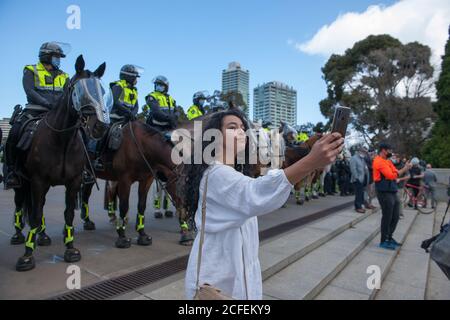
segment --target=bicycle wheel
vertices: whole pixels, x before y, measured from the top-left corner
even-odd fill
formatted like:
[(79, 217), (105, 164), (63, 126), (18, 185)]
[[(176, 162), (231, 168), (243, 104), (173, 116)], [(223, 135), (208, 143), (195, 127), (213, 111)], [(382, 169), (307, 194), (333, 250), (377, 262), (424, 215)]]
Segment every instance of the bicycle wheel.
[(436, 209), (435, 203), (431, 203), (435, 200), (432, 200), (432, 197), (429, 197), (428, 199), (427, 195), (423, 194), (420, 194), (418, 197), (417, 204), (417, 208), (420, 213), (425, 214), (430, 214), (435, 212), (435, 207)]

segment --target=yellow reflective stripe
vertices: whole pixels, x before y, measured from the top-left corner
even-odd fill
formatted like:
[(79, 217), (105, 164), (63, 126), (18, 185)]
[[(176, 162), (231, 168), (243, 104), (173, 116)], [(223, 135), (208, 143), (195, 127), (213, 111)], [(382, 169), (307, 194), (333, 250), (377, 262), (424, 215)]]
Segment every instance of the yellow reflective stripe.
[(73, 231), (73, 227), (70, 227), (66, 225), (65, 227), (67, 232), (67, 234), (65, 238), (64, 244), (66, 244), (73, 241), (74, 239), (72, 229)]
[(161, 202), (160, 198), (156, 198), (154, 201), (154, 208), (159, 209), (160, 209), (161, 206)]
[(27, 247), (33, 250), (35, 249), (35, 236), (37, 232), (38, 228), (34, 228), (29, 231), (27, 240), (26, 244), (26, 248)]
[(89, 216), (89, 205), (87, 203), (83, 203), (83, 206), (85, 210), (85, 218), (88, 218)]
[(111, 214), (115, 213), (114, 206), (114, 202), (109, 202), (108, 205), (108, 213)]
[(137, 232), (138, 231), (144, 228), (144, 220), (145, 216), (140, 214), (138, 214), (138, 223), (136, 227)]
[(15, 227), (19, 228), (17, 229), (22, 229), (21, 218), (22, 214), (22, 210), (18, 210), (20, 211), (15, 212)]
[(184, 220), (180, 225), (181, 229), (186, 230), (190, 229), (189, 228), (188, 225)]

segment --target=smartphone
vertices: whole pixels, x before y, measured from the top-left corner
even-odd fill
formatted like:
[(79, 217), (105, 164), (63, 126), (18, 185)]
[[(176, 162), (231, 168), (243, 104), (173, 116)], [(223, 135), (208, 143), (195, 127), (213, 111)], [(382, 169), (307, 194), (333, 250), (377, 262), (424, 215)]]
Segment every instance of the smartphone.
[(336, 132), (340, 133), (342, 137), (346, 137), (347, 127), (350, 119), (351, 109), (347, 107), (337, 107), (335, 111), (335, 112), (332, 125), (332, 129), (331, 133)]

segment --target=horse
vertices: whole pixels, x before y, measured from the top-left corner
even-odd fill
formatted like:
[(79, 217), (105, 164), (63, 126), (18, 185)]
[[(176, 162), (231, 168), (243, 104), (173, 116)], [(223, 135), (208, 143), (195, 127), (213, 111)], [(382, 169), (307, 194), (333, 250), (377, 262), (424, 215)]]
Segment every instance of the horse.
[[(119, 199), (120, 218), (116, 223), (116, 229), (118, 236), (114, 246), (122, 249), (129, 248), (132, 240), (126, 236), (126, 226), (128, 221), (129, 199), (131, 185), (135, 182), (139, 182), (137, 213), (135, 229), (138, 233), (137, 245), (147, 246), (152, 244), (152, 239), (145, 231), (144, 225), (147, 196), (150, 187), (155, 178), (159, 179), (157, 183), (166, 182), (165, 187), (175, 204), (180, 221), (181, 231), (180, 245), (192, 245), (193, 238), (184, 221), (184, 211), (181, 200), (176, 191), (177, 167), (172, 161), (171, 157), (173, 144), (164, 137), (163, 132), (136, 119), (124, 125), (122, 129), (123, 135), (122, 142), (118, 150), (104, 152), (102, 158), (105, 168), (101, 171), (96, 170), (95, 173), (99, 178), (113, 183), (105, 192), (105, 202), (108, 206), (111, 220), (115, 216), (113, 208), (116, 195)], [(93, 184), (82, 186), (82, 209), (89, 210), (89, 200)]]
[(76, 74), (64, 89), (63, 95), (56, 106), (44, 116), (37, 127), (28, 152), (21, 156), (24, 180), (21, 187), (14, 190), (17, 197), (23, 200), (23, 209), (30, 225), (30, 230), (27, 236), (25, 246), (25, 254), (19, 258), (16, 264), (16, 271), (27, 271), (35, 268), (35, 261), (33, 256), (36, 246), (36, 238), (43, 216), (43, 209), (45, 198), (50, 186), (64, 185), (66, 189), (64, 219), (65, 217), (64, 236), (65, 247), (64, 260), (69, 263), (78, 262), (81, 258), (81, 252), (74, 247), (74, 230), (73, 223), (76, 198), (81, 186), (82, 175), (86, 162), (85, 147), (81, 130), (91, 137), (98, 139), (103, 135), (109, 120), (104, 113), (106, 109), (102, 99), (103, 94), (99, 79), (104, 75), (106, 63), (101, 64), (93, 73), (85, 69), (85, 61), (81, 54), (77, 59), (75, 65)]
[[(315, 143), (321, 138), (322, 134), (317, 134), (313, 136), (308, 140), (302, 143), (298, 144), (292, 143), (293, 138), (296, 133), (295, 129), (291, 128), (285, 123), (281, 121), (281, 125), (278, 132), (283, 133), (283, 136), (286, 141), (285, 159), (282, 167), (286, 168), (292, 165), (307, 155), (310, 151)], [(302, 205), (306, 199), (308, 202), (311, 196), (310, 193), (310, 186), (314, 178), (317, 173), (315, 170), (301, 181), (294, 186), (294, 193), (297, 205)], [(305, 199), (302, 198), (301, 190), (303, 187), (305, 190)]]

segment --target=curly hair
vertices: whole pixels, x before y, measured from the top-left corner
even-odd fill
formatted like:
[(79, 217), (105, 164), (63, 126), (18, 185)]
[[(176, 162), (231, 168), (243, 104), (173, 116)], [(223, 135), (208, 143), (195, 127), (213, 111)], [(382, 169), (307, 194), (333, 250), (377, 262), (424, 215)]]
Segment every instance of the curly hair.
[[(188, 217), (193, 221), (198, 207), (199, 193), (200, 183), (204, 173), (209, 166), (209, 164), (205, 163), (203, 158), (201, 164), (185, 164), (183, 169), (184, 185), (183, 192), (185, 209), (186, 209)], [(212, 114), (206, 122), (203, 128), (203, 133), (210, 129), (222, 130), (223, 121), (226, 116), (235, 116), (241, 119), (243, 123), (245, 132), (249, 129), (249, 123), (250, 123), (244, 113), (238, 109), (232, 109), (222, 111)], [(246, 140), (245, 155), (245, 159), (244, 164), (235, 164), (235, 170), (241, 172), (245, 175), (252, 177), (254, 177), (254, 172), (256, 172), (256, 165), (249, 163), (250, 151), (248, 139)], [(202, 141), (202, 153), (211, 142), (206, 141)], [(211, 156), (215, 156), (214, 152)]]

